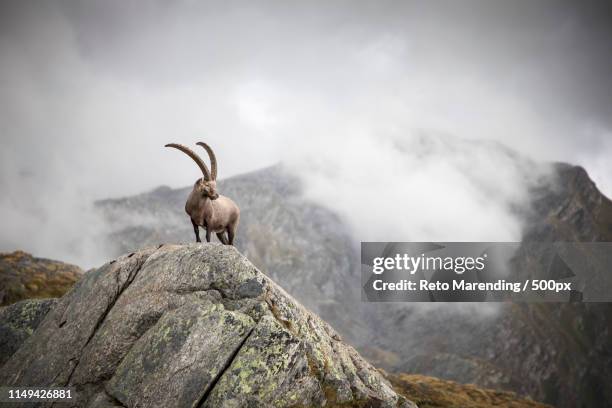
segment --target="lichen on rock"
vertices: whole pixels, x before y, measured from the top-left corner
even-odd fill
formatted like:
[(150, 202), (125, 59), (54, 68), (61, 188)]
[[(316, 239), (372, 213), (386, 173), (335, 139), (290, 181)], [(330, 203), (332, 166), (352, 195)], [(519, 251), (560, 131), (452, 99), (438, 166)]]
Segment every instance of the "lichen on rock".
[(50, 309), (55, 302), (55, 299), (32, 299), (20, 301), (9, 306), (0, 308), (0, 365), (4, 364), (26, 339), (31, 336)]

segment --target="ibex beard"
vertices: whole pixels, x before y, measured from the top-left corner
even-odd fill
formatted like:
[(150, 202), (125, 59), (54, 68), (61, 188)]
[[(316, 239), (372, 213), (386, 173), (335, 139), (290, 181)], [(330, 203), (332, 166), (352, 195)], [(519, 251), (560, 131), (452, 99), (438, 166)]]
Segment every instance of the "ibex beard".
[(179, 144), (172, 143), (164, 146), (178, 149), (193, 159), (203, 173), (203, 177), (196, 181), (185, 205), (185, 210), (191, 220), (196, 238), (196, 242), (200, 242), (199, 227), (206, 229), (206, 241), (210, 242), (212, 232), (216, 233), (219, 240), (224, 244), (233, 245), (240, 218), (240, 211), (237, 205), (230, 198), (218, 194), (216, 185), (217, 171), (217, 161), (214, 152), (206, 143), (198, 142), (207, 152), (211, 163), (211, 171), (196, 153), (187, 147)]

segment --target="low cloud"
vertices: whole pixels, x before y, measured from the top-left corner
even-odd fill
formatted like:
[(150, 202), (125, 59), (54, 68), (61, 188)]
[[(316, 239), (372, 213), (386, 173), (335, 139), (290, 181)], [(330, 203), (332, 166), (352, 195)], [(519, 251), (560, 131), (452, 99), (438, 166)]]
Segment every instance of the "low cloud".
[[(221, 178), (284, 161), (305, 181), (308, 196), (341, 213), (349, 222), (357, 239), (478, 240), (514, 240), (520, 238), (521, 222), (514, 209), (526, 206), (526, 188), (547, 171), (530, 161), (562, 160), (584, 165), (604, 192), (611, 193), (610, 96), (610, 31), (604, 20), (608, 11), (505, 2), (501, 5), (475, 1), (474, 6), (437, 7), (408, 2), (393, 3), (373, 9), (364, 2), (310, 5), (236, 4), (224, 6), (185, 1), (169, 6), (157, 2), (33, 3), (3, 1), (0, 12), (1, 135), (0, 168), (1, 250), (24, 249), (34, 253), (91, 266), (105, 259), (103, 236), (106, 227), (91, 210), (93, 200), (134, 194), (163, 184), (177, 187), (191, 184), (199, 175), (191, 162), (161, 147), (170, 140), (190, 144), (206, 139), (218, 152)], [(521, 159), (496, 143), (516, 149)]]
[(420, 131), (406, 134), (400, 138), (375, 136), (352, 139), (350, 143), (328, 140), (324, 151), (314, 144), (307, 157), (296, 158), (294, 168), (306, 182), (306, 195), (344, 215), (359, 241), (520, 241), (523, 227), (521, 215), (530, 210), (529, 189), (547, 181), (551, 169), (547, 165), (534, 163), (493, 142), (463, 140), (456, 137)]

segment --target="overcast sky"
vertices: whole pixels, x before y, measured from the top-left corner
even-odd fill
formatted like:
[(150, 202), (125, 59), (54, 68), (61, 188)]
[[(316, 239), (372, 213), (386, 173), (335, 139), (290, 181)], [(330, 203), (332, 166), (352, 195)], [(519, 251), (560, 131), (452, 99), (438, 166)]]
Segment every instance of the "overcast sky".
[[(289, 159), (299, 167), (336, 165), (349, 176), (364, 165), (376, 172), (393, 160), (417, 160), (419, 156), (397, 156), (397, 140), (410, 144), (430, 133), (454, 139), (492, 139), (536, 160), (561, 160), (584, 165), (603, 191), (612, 196), (612, 12), (610, 1), (399, 1), (375, 2), (339, 1), (271, 2), (133, 1), (0, 1), (0, 180), (3, 233), (0, 237), (0, 250), (19, 248), (56, 253), (44, 245), (59, 234), (83, 234), (85, 209), (93, 199), (137, 193), (160, 185), (185, 186), (199, 176), (194, 164), (176, 152), (161, 147), (168, 142), (208, 141), (218, 153), (222, 178)], [(442, 161), (460, 154), (470, 163), (470, 149), (444, 147), (436, 157)], [(491, 162), (479, 170), (488, 172), (503, 185), (508, 172)], [(310, 184), (313, 197), (323, 199), (332, 192), (324, 181)], [(522, 194), (513, 186), (503, 194)]]

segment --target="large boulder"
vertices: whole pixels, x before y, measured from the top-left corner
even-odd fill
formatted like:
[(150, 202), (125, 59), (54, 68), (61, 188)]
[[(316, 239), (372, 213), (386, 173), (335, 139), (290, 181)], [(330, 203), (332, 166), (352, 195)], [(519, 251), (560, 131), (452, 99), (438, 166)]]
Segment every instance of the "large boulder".
[(189, 406), (216, 407), (321, 406), (410, 407), (415, 405), (396, 393), (380, 373), (368, 363), (327, 324), (306, 309), (256, 268), (232, 247), (215, 244), (192, 244), (188, 245), (169, 245), (142, 250), (122, 257), (86, 274), (49, 312), (36, 330), (11, 357), (0, 371), (0, 384), (19, 386), (71, 386), (77, 389), (74, 406), (178, 407)]

